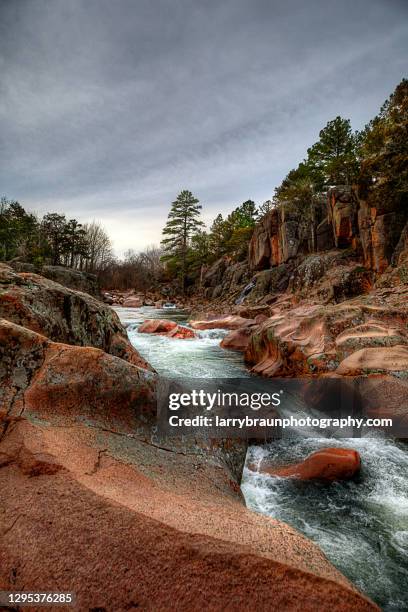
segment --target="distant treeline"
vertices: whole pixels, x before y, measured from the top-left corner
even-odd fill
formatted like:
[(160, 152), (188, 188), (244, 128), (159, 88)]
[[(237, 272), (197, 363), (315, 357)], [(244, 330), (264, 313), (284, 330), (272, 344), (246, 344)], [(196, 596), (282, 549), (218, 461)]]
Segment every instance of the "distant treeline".
[(0, 202), (0, 261), (9, 261), (17, 258), (23, 261), (31, 263), (40, 268), (43, 264), (61, 265), (92, 272), (98, 272), (106, 268), (113, 260), (111, 240), (101, 225), (95, 222), (82, 225), (75, 219), (66, 219), (65, 215), (57, 213), (49, 213), (40, 218), (33, 213), (29, 213), (17, 202), (3, 197)]

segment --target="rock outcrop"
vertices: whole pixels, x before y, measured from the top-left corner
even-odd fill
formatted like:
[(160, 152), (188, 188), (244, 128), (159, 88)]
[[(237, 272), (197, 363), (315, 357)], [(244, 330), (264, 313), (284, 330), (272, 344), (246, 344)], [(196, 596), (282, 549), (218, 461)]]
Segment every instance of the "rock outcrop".
[(78, 270), (63, 266), (53, 265), (45, 265), (38, 268), (34, 265), (22, 261), (18, 258), (9, 262), (9, 264), (16, 272), (33, 273), (37, 273), (44, 277), (54, 281), (66, 287), (93, 295), (98, 298), (100, 297), (100, 289), (98, 279), (96, 275), (85, 271)]
[(281, 245), (280, 247), (279, 233), (280, 221), (278, 209), (273, 209), (260, 220), (255, 229), (249, 245), (249, 261), (251, 269), (256, 270), (262, 270), (277, 265), (282, 262)]
[(243, 286), (249, 281), (250, 275), (247, 262), (232, 262), (229, 257), (222, 257), (213, 264), (206, 272), (203, 279), (203, 283), (204, 293), (206, 298), (214, 299), (221, 298), (225, 295), (231, 296), (232, 295), (238, 296), (241, 291)]
[[(354, 376), (364, 374), (392, 373), (397, 376), (408, 375), (408, 344), (403, 345), (397, 345), (390, 347), (375, 347), (363, 348), (352, 353), (342, 361), (335, 372), (344, 376)], [(392, 338), (391, 334), (382, 336), (376, 335), (373, 341)], [(369, 336), (370, 340), (374, 336)]]
[(250, 465), (250, 469), (274, 476), (293, 478), (301, 480), (309, 480), (334, 481), (347, 480), (353, 477), (359, 472), (361, 465), (361, 461), (359, 453), (355, 450), (346, 448), (329, 447), (314, 452), (301, 462), (296, 464), (281, 466), (274, 466), (263, 463), (260, 466)]
[(240, 351), (245, 351), (247, 347), (253, 332), (253, 328), (246, 326), (230, 332), (220, 343), (221, 348)]
[[(408, 310), (404, 301), (398, 306), (381, 304), (380, 293), (377, 293), (377, 301), (374, 295), (367, 296), (365, 301), (362, 297), (332, 305), (302, 305), (286, 310), (279, 310), (259, 326), (252, 335), (245, 354), (245, 359), (252, 367), (253, 372), (267, 376), (311, 376), (336, 371), (346, 354), (350, 355), (361, 348), (361, 342), (366, 347), (364, 351), (372, 349), (372, 354), (378, 354), (378, 364), (381, 357), (378, 352), (389, 350), (392, 344), (408, 344), (407, 330)], [(343, 365), (344, 370), (348, 369), (348, 365)], [(352, 357), (347, 358), (353, 361)]]
[(0, 263), (0, 317), (6, 319), (59, 342), (83, 346), (91, 346), (127, 360), (132, 364), (149, 367), (130, 343), (116, 313), (108, 306), (88, 294), (70, 289), (39, 275), (30, 273), (17, 273), (7, 266)]
[(350, 247), (357, 248), (357, 239), (358, 233), (357, 216), (358, 202), (354, 192), (350, 185), (328, 189), (327, 197), (328, 219), (332, 226), (334, 242), (337, 248), (343, 248)]
[(322, 252), (333, 248), (350, 249), (365, 268), (379, 274), (383, 273), (390, 264), (395, 264), (401, 237), (408, 220), (408, 211), (399, 205), (398, 201), (381, 204), (371, 202), (364, 189), (350, 186), (337, 186), (329, 189), (326, 195), (322, 197), (316, 208), (315, 232), (316, 242), (313, 249), (310, 235), (311, 228), (297, 212), (274, 209), (267, 213), (256, 226), (249, 247), (249, 268), (254, 271), (272, 268), (315, 251)]
[(276, 609), (313, 611), (319, 608), (346, 611), (378, 610), (376, 606), (356, 590), (327, 560), (316, 546), (287, 525), (247, 510), (241, 502), (238, 484), (246, 449), (245, 442), (197, 439), (180, 440), (161, 438), (156, 429), (154, 403), (156, 375), (95, 348), (54, 343), (44, 336), (8, 321), (0, 322), (1, 341), (0, 486), (2, 493), (0, 543), (0, 587), (7, 590), (22, 590), (71, 591), (76, 592), (75, 610), (170, 609), (186, 610), (267, 609), (273, 604)]

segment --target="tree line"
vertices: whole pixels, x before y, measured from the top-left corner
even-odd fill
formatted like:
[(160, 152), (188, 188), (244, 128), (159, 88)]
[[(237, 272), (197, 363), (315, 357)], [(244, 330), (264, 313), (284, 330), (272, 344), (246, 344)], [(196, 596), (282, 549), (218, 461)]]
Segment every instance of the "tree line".
[(34, 214), (27, 212), (19, 202), (2, 197), (0, 201), (0, 261), (10, 261), (17, 258), (25, 262), (31, 263), (40, 269), (44, 264), (60, 265), (96, 273), (103, 270), (112, 263), (113, 253), (111, 241), (107, 233), (101, 225), (95, 221), (87, 224), (81, 224), (75, 219), (67, 219), (64, 214), (56, 213), (47, 213), (41, 218)]
[(162, 260), (173, 277), (178, 279), (183, 293), (187, 282), (195, 282), (204, 267), (210, 265), (222, 256), (228, 256), (234, 261), (245, 259), (255, 224), (273, 208), (296, 213), (300, 219), (310, 227), (310, 246), (312, 253), (316, 248), (316, 228), (323, 210), (322, 199), (329, 187), (358, 185), (360, 192), (374, 204), (379, 203), (386, 208), (395, 207), (406, 213), (408, 206), (408, 79), (403, 79), (381, 109), (379, 113), (363, 130), (353, 132), (350, 121), (339, 116), (328, 122), (320, 132), (318, 141), (308, 148), (306, 157), (295, 168), (291, 170), (275, 190), (274, 196), (257, 209), (253, 200), (247, 200), (225, 218), (219, 213), (207, 232), (200, 218), (201, 206), (197, 198), (188, 190), (183, 190), (171, 206), (161, 243), (163, 250)]

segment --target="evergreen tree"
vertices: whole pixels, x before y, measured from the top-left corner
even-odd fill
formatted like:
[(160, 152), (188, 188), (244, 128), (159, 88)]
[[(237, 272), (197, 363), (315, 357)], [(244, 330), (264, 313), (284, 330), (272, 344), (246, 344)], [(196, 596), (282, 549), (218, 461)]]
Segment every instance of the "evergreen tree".
[(381, 109), (379, 115), (372, 120), (360, 135), (360, 141), (359, 154), (361, 162), (361, 170), (359, 178), (359, 182), (369, 197), (371, 202), (381, 204), (385, 208), (395, 209), (395, 202), (402, 213), (408, 209), (408, 79), (403, 79)]
[(165, 237), (161, 242), (164, 252), (162, 260), (167, 262), (178, 271), (181, 281), (181, 289), (184, 294), (185, 289), (187, 270), (187, 259), (191, 238), (205, 224), (199, 219), (201, 208), (198, 201), (190, 191), (183, 190), (172, 204), (166, 225), (162, 232)]
[(24, 208), (16, 201), (2, 197), (0, 201), (0, 260), (7, 260), (20, 255), (25, 256), (27, 252), (31, 249), (38, 232), (38, 222), (35, 215), (26, 212)]
[(358, 167), (356, 153), (356, 139), (352, 132), (350, 121), (337, 116), (336, 118), (328, 122), (324, 129), (319, 132), (319, 141), (309, 148), (306, 163), (309, 175), (316, 189), (320, 191), (325, 184), (339, 185), (342, 184), (350, 184), (356, 175)]
[(46, 237), (49, 247), (49, 253), (52, 265), (57, 265), (61, 263), (61, 258), (65, 251), (66, 243), (66, 236), (65, 232), (67, 223), (65, 215), (57, 213), (48, 213), (43, 217), (41, 225), (41, 232)]
[(223, 214), (218, 214), (212, 224), (210, 228), (209, 245), (213, 260), (219, 259), (225, 252), (228, 230), (227, 224), (222, 215)]
[(61, 246), (65, 256), (65, 263), (71, 267), (74, 267), (77, 259), (80, 258), (84, 259), (88, 256), (86, 240), (86, 232), (78, 221), (74, 219), (70, 219), (65, 225), (63, 238), (64, 244)]

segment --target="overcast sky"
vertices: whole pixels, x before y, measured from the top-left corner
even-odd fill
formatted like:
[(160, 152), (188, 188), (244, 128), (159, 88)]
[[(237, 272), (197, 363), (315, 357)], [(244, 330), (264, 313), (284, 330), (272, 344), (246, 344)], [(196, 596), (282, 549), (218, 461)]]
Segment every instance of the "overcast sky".
[(275, 186), (300, 161), (327, 121), (339, 114), (352, 120), (353, 128), (360, 128), (373, 116), (403, 76), (408, 76), (408, 0), (0, 0), (0, 192), (37, 212), (61, 211), (82, 221), (101, 220), (112, 237), (117, 253), (159, 242), (170, 204), (182, 188), (191, 190), (202, 202), (204, 219), (207, 223), (219, 212), (227, 212), (250, 197), (259, 203), (271, 197)]

